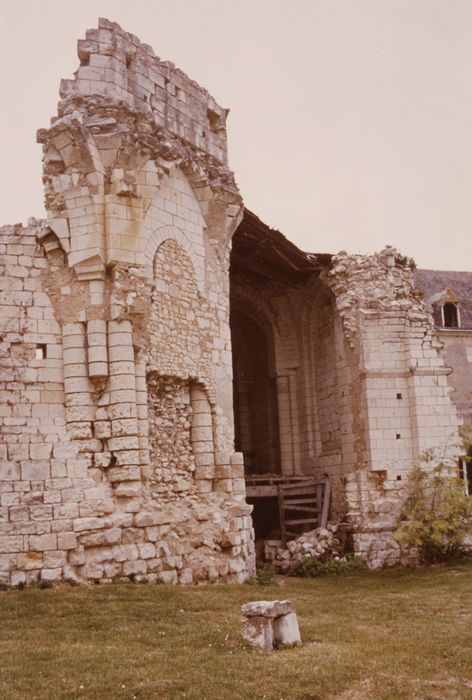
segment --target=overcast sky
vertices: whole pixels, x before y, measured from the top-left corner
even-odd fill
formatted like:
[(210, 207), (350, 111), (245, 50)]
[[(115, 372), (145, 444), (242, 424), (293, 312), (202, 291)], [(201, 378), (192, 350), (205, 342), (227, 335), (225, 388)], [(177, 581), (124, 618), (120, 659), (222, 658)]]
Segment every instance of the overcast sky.
[(421, 267), (472, 271), (472, 0), (133, 0), (0, 0), (0, 80), (3, 101), (0, 116), (2, 201), (0, 223), (26, 222), (28, 216), (44, 217), (41, 175), (41, 147), (35, 144), (35, 133), (55, 114), (60, 78), (70, 78), (78, 65), (76, 43), (103, 15), (150, 44), (161, 58), (172, 61), (211, 92), (222, 106), (231, 108), (228, 125), (230, 163), (247, 206), (269, 225), (278, 228), (301, 248), (314, 252), (371, 252), (389, 244), (414, 257)]

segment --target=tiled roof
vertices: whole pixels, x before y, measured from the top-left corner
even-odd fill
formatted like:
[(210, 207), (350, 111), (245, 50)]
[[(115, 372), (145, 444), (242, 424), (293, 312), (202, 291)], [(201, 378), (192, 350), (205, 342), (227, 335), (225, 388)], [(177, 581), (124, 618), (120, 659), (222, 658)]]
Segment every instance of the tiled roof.
[[(457, 298), (460, 311), (461, 323), (461, 328), (472, 329), (472, 272), (465, 272), (419, 269), (415, 271), (415, 283), (417, 288), (423, 293), (426, 302), (436, 302), (436, 311), (433, 315), (437, 324), (441, 326), (440, 317), (440, 309), (441, 301), (453, 300), (453, 296)], [(446, 293), (443, 298), (443, 292)]]

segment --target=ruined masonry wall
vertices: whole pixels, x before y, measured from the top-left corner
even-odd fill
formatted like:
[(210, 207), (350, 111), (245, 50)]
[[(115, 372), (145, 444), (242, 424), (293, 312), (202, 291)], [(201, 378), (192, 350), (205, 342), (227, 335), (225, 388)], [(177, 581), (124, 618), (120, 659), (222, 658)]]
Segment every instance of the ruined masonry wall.
[[(228, 502), (225, 493), (199, 496), (195, 485), (195, 456), (193, 450), (192, 421), (209, 413), (201, 410), (202, 396), (173, 379), (150, 381), (149, 404), (158, 401), (160, 382), (177, 411), (175, 416), (166, 404), (163, 408), (169, 432), (151, 422), (150, 447), (154, 472), (144, 482), (150, 486), (152, 501), (159, 505), (159, 511), (148, 508), (139, 512), (128, 512), (125, 504), (120, 505), (101, 469), (94, 468), (80, 441), (71, 438), (67, 420), (61, 326), (54, 318), (54, 309), (44, 288), (44, 281), (51, 273), (51, 268), (36, 240), (37, 225), (24, 229), (10, 226), (0, 229), (0, 264), (5, 267), (2, 279), (1, 354), (0, 535), (0, 581), (15, 586), (39, 580), (105, 581), (124, 576), (185, 583), (215, 579), (238, 580), (245, 574), (245, 565), (239, 554), (252, 552), (251, 524), (246, 505)], [(193, 497), (182, 500), (182, 482), (169, 489), (176, 474), (193, 479)], [(103, 463), (108, 451), (95, 452), (95, 463)], [(66, 380), (72, 365), (65, 365)], [(36, 358), (36, 352), (45, 353), (45, 358)], [(194, 412), (190, 409), (192, 392)]]
[[(1, 229), (0, 403), (0, 580), (13, 586), (37, 580), (106, 581), (119, 577), (186, 583), (214, 580), (242, 581), (254, 571), (254, 535), (245, 493), (243, 455), (234, 452), (232, 372), (229, 318), (229, 258), (231, 239), (242, 217), (242, 200), (227, 161), (226, 113), (206, 91), (115, 23), (102, 19), (77, 46), (80, 65), (72, 80), (62, 81), (57, 115), (37, 135), (43, 146), (43, 174), (47, 220)], [(333, 512), (350, 517), (356, 548), (376, 565), (399, 557), (391, 535), (406, 473), (422, 450), (436, 448), (453, 460), (459, 420), (450, 396), (449, 375), (431, 319), (414, 290), (412, 274), (397, 263), (393, 248), (372, 256), (334, 255), (331, 269), (302, 286), (236, 280), (234, 307), (248, 310), (267, 336), (277, 387), (282, 473), (328, 475), (334, 484)]]
[[(65, 415), (62, 340), (61, 328), (55, 319), (52, 306), (43, 286), (43, 276), (48, 262), (37, 249), (35, 227), (23, 228), (10, 226), (0, 229), (0, 263), (2, 267), (0, 329), (1, 344), (0, 375), (1, 398), (0, 407), (1, 460), (0, 465), (0, 580), (4, 583), (15, 585), (37, 579), (41, 568), (45, 579), (57, 577), (58, 572), (67, 565), (67, 552), (76, 546), (77, 538), (71, 519), (81, 519), (79, 505), (82, 487), (87, 483), (85, 465), (77, 456), (77, 450), (67, 439)], [(46, 350), (46, 358), (36, 357)]]
[(191, 431), (193, 413), (191, 405), (191, 391), (188, 383), (174, 378), (149, 375), (148, 380), (148, 406), (151, 474), (150, 476), (152, 496), (164, 493), (187, 491), (192, 488), (195, 469), (195, 459), (192, 448)]
[(12, 586), (37, 579), (104, 582), (121, 577), (176, 583), (223, 580), (240, 582), (254, 571), (253, 529), (245, 494), (242, 455), (234, 454), (228, 285), (228, 261), (231, 236), (241, 217), (242, 201), (227, 164), (225, 112), (206, 91), (115, 24), (101, 19), (97, 30), (90, 30), (77, 48), (81, 64), (73, 80), (62, 82), (58, 115), (37, 135), (44, 149), (44, 174), (47, 220), (29, 227), (3, 228), (6, 283), (2, 367), (5, 396), (2, 429), (0, 579)]
[[(437, 458), (454, 462), (461, 450), (458, 432), (459, 421), (447, 380), (451, 371), (445, 364), (441, 343), (435, 333), (431, 317), (414, 290), (412, 272), (396, 263), (396, 251), (387, 249), (379, 254), (368, 256), (341, 254), (334, 256), (331, 269), (311, 278), (302, 286), (263, 281), (251, 292), (254, 280), (240, 275), (235, 278), (233, 295), (246, 300), (274, 348), (280, 417), (291, 441), (288, 462), (282, 463), (282, 473), (329, 478), (333, 489), (331, 517), (346, 518), (352, 526), (355, 551), (368, 559), (372, 567), (399, 561), (403, 557), (392, 537), (408, 473), (425, 450), (432, 450)], [(281, 439), (281, 452), (284, 456), (284, 445)]]
[(388, 248), (377, 255), (367, 256), (341, 254), (334, 257), (328, 281), (336, 297), (336, 304), (353, 359), (358, 367), (359, 415), (355, 424), (357, 461), (355, 470), (347, 476), (346, 491), (350, 519), (353, 526), (356, 551), (368, 558), (373, 566), (398, 561), (401, 555), (392, 537), (407, 474), (425, 450), (432, 450), (438, 459), (450, 460), (453, 465), (461, 449), (458, 433), (459, 421), (447, 381), (451, 370), (445, 364), (440, 343), (434, 330), (432, 319), (414, 289), (412, 272), (396, 263), (396, 250)]

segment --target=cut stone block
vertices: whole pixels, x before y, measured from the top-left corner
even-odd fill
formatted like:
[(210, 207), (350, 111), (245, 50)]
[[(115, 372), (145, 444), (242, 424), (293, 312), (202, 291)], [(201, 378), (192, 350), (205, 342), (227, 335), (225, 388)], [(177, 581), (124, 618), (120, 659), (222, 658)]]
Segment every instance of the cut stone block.
[(301, 644), (301, 639), (297, 616), (295, 612), (280, 616), (273, 621), (274, 647), (284, 646), (295, 646)]
[(288, 600), (284, 600), (280, 601), (276, 600), (277, 601), (259, 601), (248, 603), (242, 606), (241, 612), (246, 617), (262, 616), (269, 618), (274, 618), (294, 612), (294, 607), (292, 602)]
[(253, 617), (243, 618), (242, 623), (242, 633), (245, 641), (252, 646), (260, 648), (266, 651), (271, 651), (273, 648), (273, 630), (271, 618), (260, 616), (251, 616)]
[(245, 641), (252, 646), (268, 651), (276, 647), (300, 645), (301, 639), (297, 618), (292, 602), (287, 600), (281, 601), (259, 601), (248, 603), (242, 606), (242, 634)]

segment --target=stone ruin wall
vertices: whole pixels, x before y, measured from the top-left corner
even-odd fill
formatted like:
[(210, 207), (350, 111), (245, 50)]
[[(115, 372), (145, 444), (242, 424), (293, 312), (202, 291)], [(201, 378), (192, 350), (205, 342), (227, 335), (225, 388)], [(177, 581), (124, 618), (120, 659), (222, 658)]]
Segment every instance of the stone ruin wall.
[(379, 254), (366, 256), (341, 253), (333, 258), (331, 268), (301, 284), (290, 285), (267, 281), (255, 283), (253, 278), (238, 277), (233, 284), (234, 302), (246, 305), (267, 335), (274, 348), (282, 442), (282, 474), (304, 474), (322, 479), (328, 477), (332, 486), (331, 518), (345, 519), (352, 525), (354, 550), (368, 559), (372, 566), (400, 561), (402, 555), (392, 536), (408, 472), (425, 450), (435, 450), (438, 458), (455, 459), (460, 450), (458, 435), (459, 421), (448, 381), (451, 370), (445, 364), (442, 349), (429, 312), (414, 289), (412, 272), (395, 263), (395, 250), (387, 249)]
[(341, 253), (333, 258), (330, 268), (292, 288), (275, 283), (264, 283), (251, 295), (247, 283), (240, 282), (246, 292), (240, 292), (259, 314), (271, 318), (268, 332), (272, 334), (275, 349), (277, 381), (287, 375), (286, 391), (279, 394), (280, 414), (290, 438), (290, 457), (282, 462), (282, 473), (313, 475), (320, 479), (328, 477), (332, 487), (331, 518), (348, 520), (352, 528), (354, 550), (374, 567), (399, 561), (410, 562), (392, 538), (408, 472), (426, 450), (434, 450), (436, 461), (443, 458), (455, 465), (461, 450), (458, 429), (461, 422), (451, 396), (453, 389), (449, 382), (450, 368), (446, 366), (439, 340), (430, 313), (415, 290), (412, 271), (395, 262), (396, 250), (387, 249), (378, 254), (364, 256)]
[[(185, 583), (214, 580), (241, 581), (254, 570), (253, 530), (245, 490), (242, 455), (233, 452), (232, 378), (229, 321), (229, 247), (242, 212), (241, 198), (227, 165), (225, 114), (208, 93), (115, 24), (102, 20), (79, 44), (80, 66), (73, 81), (62, 81), (58, 116), (37, 137), (43, 145), (47, 220), (0, 229), (2, 284), (0, 407), (0, 581), (12, 585), (42, 580), (107, 581), (122, 577)], [(335, 255), (331, 269), (301, 288), (253, 287), (240, 280), (235, 289), (235, 302), (250, 308), (273, 342), (278, 401), (282, 473), (329, 476), (334, 486), (333, 515), (347, 516), (353, 525), (355, 548), (375, 566), (400, 556), (391, 534), (405, 475), (422, 450), (447, 445), (452, 456), (458, 424), (439, 344), (428, 313), (415, 295), (410, 272), (395, 264), (393, 250), (374, 256)]]
[(98, 29), (88, 31), (78, 50), (81, 64), (73, 80), (62, 82), (58, 116), (37, 137), (43, 145), (47, 220), (1, 229), (2, 276), (1, 366), (0, 581), (14, 586), (35, 581), (108, 581), (122, 577), (171, 582), (241, 581), (254, 571), (254, 550), (250, 507), (246, 505), (242, 455), (234, 454), (228, 286), (229, 243), (242, 213), (242, 201), (227, 164), (225, 114), (208, 93), (172, 65), (156, 58), (151, 49), (107, 20), (100, 20)]
[(354, 425), (356, 468), (346, 476), (345, 491), (350, 521), (354, 531), (354, 545), (356, 552), (367, 558), (373, 567), (408, 559), (402, 555), (392, 536), (408, 472), (426, 450), (432, 450), (434, 455), (431, 466), (443, 459), (455, 465), (461, 449), (458, 430), (460, 423), (451, 395), (453, 389), (448, 383), (448, 376), (452, 370), (445, 365), (441, 344), (435, 331), (432, 317), (415, 289), (412, 271), (396, 263), (396, 250), (388, 248), (378, 254), (368, 256), (341, 254), (334, 257), (327, 281), (335, 296), (337, 312), (341, 318), (349, 351), (352, 378), (352, 408), (356, 417)]

